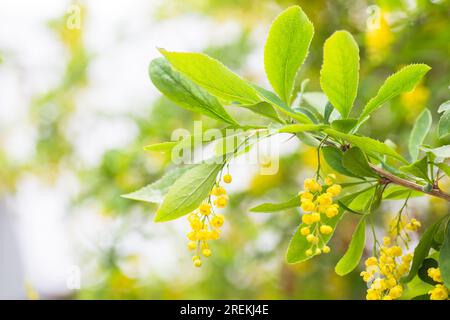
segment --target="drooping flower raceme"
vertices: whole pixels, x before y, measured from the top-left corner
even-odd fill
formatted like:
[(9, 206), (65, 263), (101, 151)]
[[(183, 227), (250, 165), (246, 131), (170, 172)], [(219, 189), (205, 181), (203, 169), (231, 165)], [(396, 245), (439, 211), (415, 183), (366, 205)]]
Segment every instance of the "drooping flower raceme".
[[(224, 223), (225, 219), (222, 214), (216, 213), (214, 209), (220, 209), (226, 207), (228, 200), (226, 189), (218, 184), (216, 184), (211, 191), (210, 195), (207, 200), (201, 204), (196, 210), (189, 214), (187, 218), (191, 227), (191, 231), (187, 235), (188, 241), (188, 249), (195, 252), (195, 253), (192, 259), (194, 266), (199, 267), (202, 265), (202, 256), (206, 258), (210, 257), (212, 254), (208, 241), (212, 240), (216, 240), (220, 238), (220, 229)], [(223, 176), (224, 183), (231, 183), (232, 179), (231, 175), (227, 174)]]
[(365, 262), (366, 270), (360, 273), (364, 281), (368, 283), (368, 288), (366, 296), (366, 300), (392, 300), (397, 299), (402, 295), (404, 288), (399, 280), (409, 272), (413, 255), (409, 253), (404, 254), (402, 247), (398, 244), (402, 240), (406, 248), (410, 238), (409, 233), (416, 231), (421, 226), (420, 222), (415, 219), (406, 222), (401, 216), (391, 221), (389, 225), (389, 236), (383, 237), (383, 245), (380, 246), (378, 256), (369, 257)]
[(324, 180), (324, 184), (321, 184), (314, 179), (306, 179), (304, 182), (304, 191), (299, 192), (301, 204), (300, 205), (301, 209), (305, 212), (302, 216), (302, 222), (308, 226), (306, 226), (301, 228), (300, 233), (304, 236), (311, 245), (305, 252), (308, 257), (314, 254), (329, 253), (330, 249), (322, 238), (323, 235), (328, 235), (333, 232), (333, 228), (330, 226), (322, 223), (322, 215), (326, 215), (329, 219), (335, 217), (339, 212), (339, 205), (333, 202), (333, 198), (341, 193), (341, 186), (335, 183), (334, 185), (335, 175), (331, 174)]

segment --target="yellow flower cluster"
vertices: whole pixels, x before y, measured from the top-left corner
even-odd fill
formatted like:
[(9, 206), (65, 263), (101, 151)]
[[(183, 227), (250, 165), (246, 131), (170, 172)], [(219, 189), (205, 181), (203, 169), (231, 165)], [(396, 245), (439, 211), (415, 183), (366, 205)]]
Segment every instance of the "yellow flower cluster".
[[(223, 208), (227, 205), (228, 197), (225, 188), (218, 185), (215, 185), (211, 191), (211, 197), (209, 197), (207, 202), (203, 202), (198, 208), (188, 215), (188, 219), (191, 229), (191, 230), (187, 235), (188, 241), (188, 249), (196, 252), (192, 259), (194, 266), (199, 267), (202, 265), (201, 255), (206, 258), (211, 256), (212, 252), (208, 243), (209, 240), (216, 240), (220, 238), (220, 228), (224, 223), (225, 220), (223, 215), (214, 212), (214, 208)], [(230, 183), (232, 179), (231, 175), (227, 174), (223, 176), (224, 183)], [(212, 205), (210, 204), (213, 197)]]
[(401, 239), (407, 247), (411, 239), (409, 235), (410, 232), (415, 232), (421, 227), (421, 223), (417, 219), (413, 218), (409, 221), (405, 216), (401, 215), (396, 218), (391, 220), (389, 223), (389, 236), (393, 239)]
[(413, 255), (411, 254), (403, 254), (403, 249), (397, 244), (400, 237), (404, 241), (409, 241), (409, 237), (405, 240), (404, 235), (411, 231), (416, 231), (420, 226), (420, 222), (415, 219), (406, 222), (399, 217), (389, 224), (390, 227), (389, 232), (390, 237), (383, 237), (383, 244), (380, 248), (378, 257), (373, 256), (368, 258), (365, 262), (366, 270), (360, 274), (365, 282), (369, 284), (366, 296), (366, 300), (392, 300), (397, 299), (403, 294), (403, 287), (399, 279), (406, 275), (409, 271)]
[(442, 284), (443, 282), (441, 275), (440, 269), (438, 268), (429, 268), (427, 271), (429, 277), (433, 279), (436, 282), (438, 282), (433, 289), (428, 292), (430, 296), (430, 300), (447, 300), (449, 297), (449, 289), (447, 288)]
[(333, 198), (341, 193), (341, 186), (333, 183), (336, 177), (334, 174), (330, 174), (324, 181), (324, 184), (322, 185), (314, 179), (306, 179), (304, 182), (304, 191), (300, 192), (301, 208), (305, 213), (302, 217), (302, 222), (307, 226), (300, 228), (300, 233), (304, 236), (311, 245), (311, 247), (305, 251), (307, 256), (312, 256), (313, 254), (330, 253), (330, 248), (325, 243), (322, 238), (323, 235), (329, 235), (333, 232), (333, 228), (326, 224), (322, 223), (322, 214), (326, 215), (329, 219), (335, 217), (339, 212), (339, 205), (333, 203)]

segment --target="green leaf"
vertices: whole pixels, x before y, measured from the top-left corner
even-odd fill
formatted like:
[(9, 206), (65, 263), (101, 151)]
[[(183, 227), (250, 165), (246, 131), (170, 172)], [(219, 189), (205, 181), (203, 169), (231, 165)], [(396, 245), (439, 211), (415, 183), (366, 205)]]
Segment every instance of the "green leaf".
[(411, 174), (416, 177), (423, 179), (426, 181), (430, 181), (430, 180), (428, 176), (428, 156), (426, 156), (421, 159), (407, 166), (403, 166), (399, 168), (402, 171)]
[(263, 99), (267, 102), (272, 105), (285, 114), (293, 118), (301, 123), (312, 123), (312, 121), (305, 115), (301, 113), (296, 112), (293, 110), (283, 101), (274, 93), (270, 91), (256, 85), (252, 85), (257, 91), (262, 99)]
[(422, 78), (431, 68), (425, 64), (412, 64), (407, 66), (406, 66), (386, 79), (382, 86), (380, 88), (376, 96), (371, 99), (366, 105), (360, 117), (361, 122), (365, 121), (371, 113), (381, 107), (384, 103), (401, 94), (412, 90)]
[(242, 105), (241, 107), (245, 108), (252, 111), (253, 112), (280, 123), (284, 123), (279, 117), (278, 113), (277, 112), (272, 105), (266, 102), (262, 102), (252, 105)]
[(450, 166), (444, 163), (439, 163), (435, 165), (441, 170), (448, 176), (450, 177)]
[(446, 111), (441, 117), (439, 121), (438, 128), (438, 133), (439, 139), (443, 139), (449, 135), (450, 135), (450, 110), (448, 111)]
[(336, 273), (341, 276), (345, 275), (349, 273), (356, 268), (362, 256), (364, 250), (365, 244), (365, 227), (366, 229), (365, 217), (363, 217), (358, 224), (357, 228), (353, 234), (351, 241), (347, 250), (343, 257), (340, 259), (335, 268)]
[(168, 142), (158, 143), (145, 146), (143, 149), (146, 151), (159, 152), (164, 152), (162, 153), (169, 152), (180, 142), (178, 141), (170, 141)]
[(386, 155), (395, 158), (401, 162), (408, 163), (404, 158), (395, 151), (385, 144), (377, 140), (367, 137), (362, 137), (350, 134), (343, 133), (332, 129), (326, 129), (323, 131), (334, 137), (341, 138), (358, 147), (367, 154), (372, 155), (376, 157), (380, 154)]
[(358, 119), (349, 118), (347, 119), (341, 119), (335, 120), (331, 123), (331, 127), (336, 130), (342, 132), (347, 133), (351, 131), (356, 125), (358, 123)]
[(338, 203), (344, 210), (349, 212), (352, 213), (359, 215), (365, 215), (367, 214), (357, 211), (356, 211), (352, 209), (340, 201), (339, 200), (337, 201)]
[(368, 177), (373, 177), (378, 178), (378, 175), (371, 169), (365, 156), (363, 152), (357, 147), (353, 147), (344, 153), (342, 160), (342, 163), (345, 168), (352, 173), (357, 176)]
[(339, 173), (347, 176), (358, 177), (352, 173), (343, 166), (342, 161), (344, 153), (339, 149), (335, 147), (331, 146), (327, 146), (321, 148), (323, 156), (330, 167)]
[(424, 260), (428, 255), (429, 251), (430, 251), (434, 236), (436, 232), (439, 228), (442, 218), (426, 229), (414, 251), (413, 259), (411, 267), (409, 274), (405, 277), (404, 281), (407, 282), (411, 281), (417, 273)]
[(169, 171), (156, 181), (134, 192), (127, 194), (121, 196), (129, 199), (135, 200), (153, 203), (160, 203), (162, 202), (170, 187), (174, 184), (177, 179), (181, 176), (188, 170), (194, 166), (185, 166), (183, 167), (178, 167), (174, 169)]
[(445, 158), (450, 158), (450, 145), (445, 145), (437, 148), (433, 148), (421, 147), (421, 149), (427, 152), (431, 152), (432, 153), (438, 157)]
[(417, 118), (410, 135), (408, 144), (409, 150), (410, 155), (412, 159), (412, 161), (416, 161), (418, 157), (419, 153), (419, 147), (423, 142), (431, 127), (432, 122), (432, 118), (431, 113), (427, 108)]
[(347, 118), (350, 112), (357, 94), (359, 75), (359, 49), (357, 44), (350, 33), (346, 31), (337, 31), (325, 41), (324, 48), (324, 59), (320, 74), (320, 84), (323, 91), (327, 96), (333, 107), (337, 109), (343, 118)]
[(230, 102), (238, 102), (245, 105), (255, 104), (261, 101), (254, 89), (251, 85), (227, 68), (220, 62), (204, 54), (199, 53), (170, 52), (160, 48), (160, 52), (163, 54), (173, 67), (189, 78), (198, 85), (202, 87), (215, 96)]
[(418, 197), (423, 196), (423, 192), (414, 191), (410, 189), (401, 186), (395, 185), (390, 185), (383, 193), (383, 199), (386, 200), (400, 200), (408, 198)]
[(441, 248), (440, 252), (439, 261), (439, 265), (441, 273), (442, 278), (444, 283), (447, 288), (450, 288), (450, 230), (449, 223), (447, 222), (444, 235), (445, 233), (444, 241)]
[(296, 196), (285, 202), (277, 203), (265, 203), (257, 206), (251, 209), (250, 210), (250, 211), (255, 212), (273, 212), (280, 211), (296, 207), (299, 207), (300, 203), (300, 196)]
[(438, 109), (438, 113), (440, 113), (445, 112), (450, 110), (450, 100), (449, 100), (445, 102), (440, 105)]
[(429, 291), (435, 287), (431, 285), (422, 281), (418, 276), (415, 276), (407, 285), (407, 287), (405, 291), (402, 295), (400, 299), (405, 300), (417, 299), (415, 298), (417, 297), (429, 297), (428, 292)]
[(270, 29), (264, 49), (264, 63), (265, 69), (268, 79), (275, 91), (283, 101), (289, 104), (297, 72), (307, 56), (309, 47), (314, 33), (314, 26), (299, 6), (292, 6), (281, 13), (274, 21)]
[(201, 113), (213, 118), (218, 119), (227, 123), (236, 125), (237, 123), (225, 110), (217, 99), (206, 91), (172, 68), (165, 58), (157, 58), (150, 63), (149, 70), (150, 77), (153, 83), (164, 95), (177, 104), (188, 110)]
[(328, 126), (323, 125), (307, 124), (291, 124), (293, 125), (288, 125), (283, 127), (278, 130), (278, 132), (283, 133), (295, 133), (311, 131), (319, 131)]
[(223, 163), (202, 163), (194, 167), (186, 172), (172, 185), (164, 199), (156, 214), (154, 221), (157, 222), (162, 222), (176, 219), (196, 209), (208, 195), (216, 180), (217, 175), (223, 167)]
[(306, 145), (311, 146), (317, 148), (320, 144), (320, 142), (315, 139), (312, 135), (305, 132), (298, 132), (296, 135), (299, 140)]

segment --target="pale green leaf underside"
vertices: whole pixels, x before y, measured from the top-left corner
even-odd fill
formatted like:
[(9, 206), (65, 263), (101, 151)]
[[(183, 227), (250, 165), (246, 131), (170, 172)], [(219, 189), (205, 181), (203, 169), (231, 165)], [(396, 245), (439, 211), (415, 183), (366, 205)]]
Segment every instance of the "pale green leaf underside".
[(358, 147), (366, 153), (372, 155), (377, 156), (380, 154), (387, 155), (397, 159), (404, 163), (409, 163), (403, 157), (384, 143), (374, 139), (367, 137), (363, 137), (350, 134), (343, 133), (332, 129), (326, 129), (323, 131), (334, 137), (341, 138)]
[(430, 149), (432, 148), (421, 147), (424, 151), (433, 153), (435, 155), (438, 157), (445, 158), (450, 158), (450, 145), (446, 145), (439, 147)]
[(423, 142), (431, 127), (432, 122), (432, 118), (431, 113), (428, 109), (425, 109), (418, 117), (416, 120), (410, 135), (408, 145), (409, 153), (411, 157), (412, 161), (416, 161), (419, 155), (419, 147)]
[(270, 104), (266, 101), (251, 105), (242, 105), (241, 107), (245, 108), (253, 112), (270, 119), (280, 123), (283, 123), (274, 107)]
[(154, 85), (166, 96), (177, 104), (191, 111), (198, 112), (213, 118), (218, 119), (230, 124), (237, 124), (235, 120), (228, 114), (220, 103), (217, 98), (216, 98), (184, 76), (172, 68), (165, 58), (157, 58), (152, 61), (149, 67), (149, 75)]
[(169, 171), (156, 181), (136, 191), (122, 196), (122, 197), (130, 199), (135, 200), (153, 203), (161, 203), (169, 189), (180, 176), (184, 174), (187, 170), (192, 168), (192, 166), (187, 166), (183, 167), (178, 167), (170, 171)]
[(176, 219), (195, 210), (208, 195), (214, 184), (217, 176), (223, 165), (222, 163), (202, 163), (184, 173), (172, 186), (169, 190), (157, 212), (154, 221), (157, 222), (162, 222)]
[(238, 102), (242, 104), (255, 104), (261, 101), (253, 87), (240, 77), (225, 66), (220, 62), (204, 54), (200, 53), (170, 52), (160, 48), (160, 52), (163, 54), (173, 67), (189, 78), (198, 85), (202, 87), (215, 96), (223, 99), (229, 102)]
[(164, 153), (172, 151), (172, 149), (180, 142), (170, 141), (168, 142), (157, 143), (149, 145), (148, 145), (143, 148), (145, 151), (160, 152)]
[(301, 123), (313, 123), (306, 115), (297, 112), (293, 110), (283, 101), (274, 93), (270, 91), (256, 85), (252, 85), (257, 91), (260, 97), (268, 103), (275, 107), (281, 112), (291, 117)]
[(337, 31), (331, 37), (327, 39), (324, 45), (324, 59), (320, 75), (320, 80), (321, 88), (327, 96), (333, 107), (337, 109), (343, 118), (347, 118), (350, 112), (357, 94), (359, 75), (359, 49), (357, 44), (350, 33), (346, 31)]
[(384, 103), (401, 94), (401, 93), (411, 91), (427, 72), (431, 69), (428, 65), (422, 64), (412, 64), (403, 68), (386, 79), (382, 86), (380, 88), (376, 96), (371, 99), (366, 105), (360, 117), (361, 121), (364, 121), (368, 115), (380, 107)]
[(342, 276), (347, 274), (356, 268), (362, 256), (364, 250), (365, 244), (365, 229), (366, 225), (364, 216), (360, 221), (352, 237), (351, 241), (347, 250), (343, 257), (340, 259), (335, 268), (335, 272), (339, 275)]
[(450, 111), (446, 111), (441, 117), (438, 126), (438, 135), (440, 139), (443, 139), (450, 135)]
[(313, 131), (319, 131), (327, 127), (326, 125), (306, 124), (293, 124), (291, 125), (287, 125), (279, 129), (278, 132), (283, 133), (295, 133)]
[(292, 6), (280, 14), (274, 21), (270, 29), (265, 46), (264, 53), (264, 64), (267, 77), (275, 91), (283, 101), (289, 104), (297, 72), (307, 56), (309, 47), (314, 33), (314, 26), (299, 6)]
[(295, 207), (298, 207), (300, 203), (300, 198), (299, 196), (295, 196), (287, 201), (278, 203), (264, 203), (255, 207), (251, 208), (250, 211), (255, 212), (273, 212), (280, 211), (288, 209)]

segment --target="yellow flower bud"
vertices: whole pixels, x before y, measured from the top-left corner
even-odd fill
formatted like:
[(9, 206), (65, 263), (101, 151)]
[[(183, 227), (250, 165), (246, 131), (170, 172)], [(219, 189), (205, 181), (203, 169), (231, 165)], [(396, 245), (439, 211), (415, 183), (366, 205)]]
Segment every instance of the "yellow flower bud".
[(312, 193), (308, 192), (302, 192), (300, 196), (301, 199), (301, 203), (302, 202), (310, 200), (311, 202), (314, 197), (314, 195)]
[(313, 252), (311, 249), (307, 249), (305, 252), (307, 256), (312, 256)]
[(203, 226), (203, 223), (199, 220), (194, 220), (190, 222), (190, 225), (192, 229), (196, 231), (200, 230)]
[(188, 249), (191, 250), (195, 250), (197, 246), (195, 241), (191, 241), (189, 242), (188, 243)]
[(444, 286), (440, 284), (437, 284), (434, 289), (433, 289), (428, 292), (430, 295), (430, 300), (447, 300), (449, 296), (449, 292), (447, 288)]
[(331, 251), (330, 247), (325, 245), (324, 247), (323, 245), (322, 252), (326, 254), (330, 252)]
[(360, 275), (363, 279), (364, 282), (369, 282), (373, 276), (372, 274), (366, 271), (362, 271), (360, 274)]
[(332, 218), (338, 214), (339, 213), (338, 206), (336, 205), (332, 205), (330, 206), (326, 209), (325, 213), (328, 218)]
[(301, 227), (300, 233), (304, 236), (306, 236), (310, 234), (310, 228), (308, 227), (303, 227), (302, 229)]
[(224, 223), (224, 216), (220, 214), (216, 214), (211, 220), (211, 225), (215, 228), (220, 228)]
[(311, 243), (313, 244), (317, 244), (318, 242), (318, 238), (312, 234), (310, 234), (306, 236), (306, 240)]
[(319, 229), (322, 234), (328, 235), (332, 233), (333, 232), (333, 228), (331, 226), (325, 225), (321, 225)]
[(225, 174), (223, 177), (223, 181), (226, 183), (231, 183), (232, 181), (232, 176), (229, 174)]
[(312, 216), (311, 214), (303, 214), (302, 218), (302, 222), (308, 225), (312, 224), (313, 223)]
[(315, 253), (316, 255), (320, 255), (322, 252), (323, 251), (319, 248), (316, 248)]
[(319, 213), (315, 212), (311, 214), (311, 218), (313, 223), (318, 222), (320, 221), (321, 217)]
[(441, 275), (440, 269), (438, 268), (429, 268), (427, 271), (428, 276), (434, 280), (436, 282), (443, 282)]
[(210, 214), (211, 212), (211, 205), (208, 203), (202, 203), (199, 207), (199, 209), (198, 209), (200, 213), (201, 214), (206, 216)]
[(402, 251), (401, 247), (397, 246), (394, 246), (389, 249), (389, 254), (393, 256), (398, 257), (402, 255)]
[(396, 299), (398, 298), (402, 295), (403, 291), (403, 289), (401, 285), (397, 285), (395, 286), (389, 290), (389, 296), (393, 298), (391, 299)]
[(195, 267), (201, 267), (202, 263), (203, 262), (199, 259), (197, 259), (193, 261)]
[(214, 202), (215, 206), (218, 208), (224, 208), (226, 206), (228, 198), (226, 195), (220, 195)]
[(381, 293), (379, 291), (372, 289), (368, 289), (367, 292), (366, 299), (369, 300), (379, 300), (381, 297)]
[(212, 251), (208, 248), (206, 248), (202, 250), (202, 252), (203, 256), (208, 257), (210, 257), (212, 255)]
[(336, 196), (340, 194), (342, 189), (341, 185), (335, 184), (333, 185), (327, 189), (327, 193), (330, 193), (332, 197), (333, 196)]
[(209, 238), (212, 240), (218, 240), (220, 237), (220, 231), (216, 229), (209, 231)]
[(214, 186), (211, 192), (212, 195), (215, 196), (225, 195), (226, 193), (226, 192), (225, 188), (218, 186)]
[(377, 261), (376, 257), (372, 257), (374, 256), (370, 257), (367, 260), (366, 258), (365, 265), (368, 266), (373, 266), (377, 265)]
[(332, 195), (329, 193), (323, 193), (325, 194), (321, 194), (318, 198), (318, 201), (320, 205), (326, 206), (327, 205), (331, 205), (332, 203)]
[(310, 212), (314, 210), (315, 206), (313, 202), (309, 200), (306, 200), (302, 202), (301, 207), (305, 212)]
[(209, 237), (209, 233), (207, 229), (202, 229), (198, 231), (197, 235), (198, 239), (204, 241), (204, 240), (208, 240)]
[(194, 231), (190, 231), (187, 235), (188, 240), (193, 241), (197, 240), (196, 232)]

